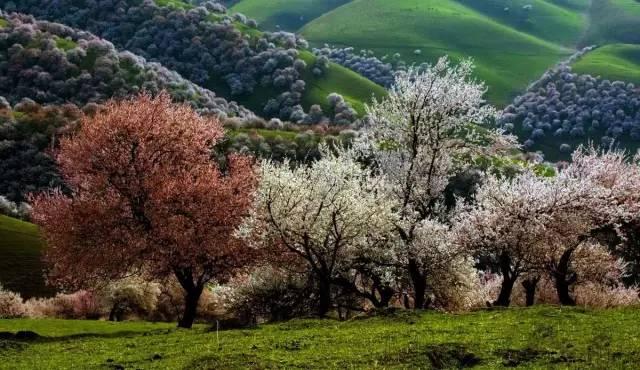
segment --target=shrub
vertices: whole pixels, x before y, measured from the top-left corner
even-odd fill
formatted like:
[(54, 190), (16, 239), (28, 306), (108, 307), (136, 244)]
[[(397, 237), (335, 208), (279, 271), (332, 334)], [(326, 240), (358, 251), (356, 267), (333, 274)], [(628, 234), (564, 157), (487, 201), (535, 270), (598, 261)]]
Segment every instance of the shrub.
[(81, 290), (76, 292), (68, 294), (58, 294), (54, 297), (50, 298), (33, 298), (25, 302), (26, 309), (28, 317), (37, 318), (83, 319), (99, 319), (104, 313), (96, 295), (91, 291)]
[(27, 312), (25, 306), (21, 297), (19, 294), (9, 291), (5, 290), (0, 285), (0, 319), (7, 319), (24, 317)]
[(216, 288), (216, 292), (219, 296), (228, 314), (245, 322), (268, 321), (279, 321), (310, 314), (315, 306), (313, 289), (306, 276), (288, 274), (272, 267), (263, 267), (255, 270), (248, 276), (234, 280), (230, 285)]
[(161, 292), (160, 288), (160, 284), (144, 281), (142, 278), (132, 277), (110, 283), (99, 292), (101, 303), (108, 315), (109, 320), (114, 321), (119, 321), (123, 319), (125, 315), (133, 314), (139, 317), (145, 317), (154, 311), (158, 302), (158, 298)]
[(605, 284), (589, 282), (575, 287), (576, 303), (582, 305), (594, 308), (608, 308), (615, 307), (636, 305), (640, 304), (639, 293), (638, 287), (625, 287), (621, 285), (610, 286)]

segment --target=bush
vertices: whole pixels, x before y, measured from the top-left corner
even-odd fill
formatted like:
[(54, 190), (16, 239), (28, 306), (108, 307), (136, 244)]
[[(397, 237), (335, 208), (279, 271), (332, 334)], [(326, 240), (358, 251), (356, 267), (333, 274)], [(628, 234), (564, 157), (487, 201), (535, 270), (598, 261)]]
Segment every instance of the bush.
[(50, 298), (33, 298), (25, 302), (26, 311), (28, 316), (32, 318), (48, 318), (71, 319), (97, 319), (103, 316), (104, 312), (97, 297), (93, 292), (83, 290), (68, 294), (58, 294), (54, 297)]
[(30, 206), (26, 203), (17, 204), (9, 200), (4, 196), (0, 195), (0, 214), (6, 215), (11, 217), (23, 219), (28, 219), (31, 210)]
[(18, 318), (26, 316), (27, 312), (25, 306), (21, 297), (19, 294), (5, 290), (0, 285), (0, 319), (7, 319)]
[(306, 277), (288, 274), (271, 267), (264, 267), (254, 270), (249, 276), (239, 279), (224, 287), (219, 287), (216, 291), (224, 305), (227, 314), (247, 322), (270, 321), (279, 321), (286, 320), (296, 317), (308, 315), (314, 310), (315, 303), (312, 286)]
[(101, 302), (105, 312), (108, 312), (108, 319), (111, 321), (120, 321), (127, 315), (133, 314), (138, 317), (146, 317), (155, 311), (158, 300), (161, 293), (160, 284), (144, 281), (142, 278), (132, 277), (110, 283), (99, 292)]
[(603, 284), (589, 282), (575, 287), (576, 304), (596, 308), (610, 308), (615, 307), (636, 305), (640, 304), (639, 293), (638, 287), (625, 287), (621, 285), (611, 286)]

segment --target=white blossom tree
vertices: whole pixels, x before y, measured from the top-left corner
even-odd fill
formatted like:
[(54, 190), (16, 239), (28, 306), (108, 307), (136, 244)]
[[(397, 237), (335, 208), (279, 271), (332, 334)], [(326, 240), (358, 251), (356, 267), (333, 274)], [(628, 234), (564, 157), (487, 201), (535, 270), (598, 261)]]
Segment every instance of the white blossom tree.
[(355, 160), (352, 152), (342, 150), (337, 156), (324, 147), (322, 158), (307, 166), (302, 165), (292, 169), (292, 163), (286, 162), (279, 164), (268, 161), (263, 162), (261, 168), (261, 183), (258, 190), (255, 209), (252, 216), (240, 230), (240, 234), (255, 241), (259, 247), (275, 246), (306, 263), (317, 283), (320, 302), (318, 312), (322, 316), (332, 307), (331, 289), (334, 284), (342, 282), (356, 260), (365, 253), (370, 259), (376, 259), (375, 253), (387, 253), (389, 248), (381, 248), (388, 243), (393, 226), (394, 214), (392, 210), (393, 202), (386, 196), (383, 178), (375, 176)]
[[(455, 219), (455, 215), (461, 211), (462, 207), (455, 207), (444, 215), (440, 213), (440, 219), (445, 219), (446, 223), (437, 219), (430, 218), (423, 220), (416, 228), (414, 242), (414, 260), (424, 274), (427, 288), (425, 293), (426, 299), (425, 306), (432, 306), (444, 309), (461, 309), (466, 305), (465, 300), (473, 286), (473, 282), (476, 277), (476, 272), (473, 259), (469, 249), (461, 248), (460, 244), (455, 243), (456, 237), (454, 228), (447, 221)], [(399, 248), (403, 248), (403, 244), (398, 244)]]
[(436, 64), (420, 70), (415, 69), (399, 74), (387, 97), (369, 107), (370, 124), (366, 129), (362, 140), (356, 144), (372, 161), (374, 167), (384, 174), (387, 180), (389, 196), (400, 216), (394, 227), (401, 246), (399, 257), (404, 265), (410, 278), (415, 308), (425, 308), (428, 269), (418, 260), (423, 248), (430, 248), (428, 244), (416, 243), (417, 230), (425, 220), (438, 218), (436, 214), (443, 203), (444, 192), (451, 178), (468, 166), (470, 157), (479, 154), (493, 153), (514, 146), (514, 139), (503, 135), (498, 131), (477, 126), (493, 119), (497, 112), (482, 99), (487, 87), (471, 79), (473, 64), (467, 60), (453, 66), (446, 57), (439, 60)]
[(640, 184), (640, 175), (638, 166), (628, 160), (623, 153), (611, 152), (600, 155), (595, 150), (580, 150), (575, 153), (573, 162), (553, 177), (541, 177), (527, 171), (511, 179), (488, 178), (476, 194), (476, 203), (456, 220), (456, 240), (463, 246), (494, 257), (503, 279), (500, 293), (494, 305), (509, 305), (513, 285), (520, 277), (527, 292), (527, 303), (531, 305), (540, 274), (548, 274), (555, 284), (559, 302), (566, 305), (575, 305), (575, 299), (570, 295), (572, 286), (586, 281), (603, 282), (602, 276), (620, 276), (620, 265), (598, 241), (598, 232), (606, 227), (616, 228), (616, 224), (638, 212), (638, 188)]
[(492, 305), (509, 306), (514, 283), (525, 273), (530, 274), (535, 281), (536, 272), (543, 264), (543, 246), (545, 242), (549, 217), (557, 205), (569, 203), (573, 200), (571, 193), (556, 192), (549, 184), (554, 180), (538, 177), (529, 171), (512, 178), (505, 180), (489, 176), (476, 193), (475, 204), (456, 219), (456, 240), (462, 248), (466, 248), (477, 254), (488, 256), (493, 259), (503, 279), (499, 295)]
[[(582, 193), (577, 194), (580, 198), (573, 207), (556, 210), (554, 220), (549, 226), (550, 234), (555, 236), (547, 242), (545, 256), (547, 269), (555, 284), (560, 304), (574, 305), (576, 301), (570, 294), (572, 286), (583, 281), (601, 282), (605, 272), (614, 273), (620, 268), (615, 260), (600, 244), (599, 237), (603, 230), (613, 230), (621, 237), (620, 225), (640, 216), (640, 168), (638, 164), (638, 157), (632, 158), (620, 151), (609, 151), (601, 153), (592, 148), (580, 148), (572, 155), (572, 162), (558, 175), (563, 181), (581, 185)], [(602, 254), (608, 254), (608, 259)]]

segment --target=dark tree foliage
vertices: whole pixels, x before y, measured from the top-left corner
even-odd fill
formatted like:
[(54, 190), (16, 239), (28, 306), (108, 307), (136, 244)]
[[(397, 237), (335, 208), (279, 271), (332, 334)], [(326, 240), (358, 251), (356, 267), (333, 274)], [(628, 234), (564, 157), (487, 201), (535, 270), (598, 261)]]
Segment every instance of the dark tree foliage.
[(81, 114), (80, 110), (75, 106), (70, 104), (62, 106), (48, 106), (44, 107), (32, 101), (25, 100), (15, 106), (15, 111), (5, 105), (0, 111), (0, 194), (13, 201), (18, 202), (25, 201), (26, 195), (32, 192), (64, 186), (56, 165), (50, 154), (56, 138), (74, 126)]
[(350, 130), (344, 130), (338, 133), (325, 133), (308, 130), (290, 131), (283, 135), (271, 135), (261, 134), (257, 129), (242, 129), (244, 130), (230, 133), (218, 148), (221, 152), (226, 153), (234, 152), (241, 153), (248, 153), (257, 157), (281, 161), (285, 159), (289, 159), (295, 162), (308, 162), (319, 159), (322, 156), (319, 150), (319, 146), (322, 142), (328, 145), (348, 145), (355, 136), (354, 132)]
[(244, 34), (238, 29), (243, 27), (252, 28), (253, 23), (238, 15), (232, 17), (224, 13), (225, 9), (210, 2), (186, 10), (158, 6), (151, 0), (27, 0), (16, 2), (0, 0), (0, 6), (4, 9), (10, 8), (91, 32), (108, 40), (120, 48), (129, 50), (150, 60), (159, 62), (197, 84), (208, 87), (224, 84), (230, 96), (249, 95), (257, 88), (269, 88), (289, 94), (276, 103), (270, 101), (264, 109), (267, 115), (295, 121), (300, 117), (295, 108), (300, 104), (304, 87), (300, 88), (301, 64), (296, 62), (298, 58), (298, 48), (307, 47), (306, 42), (293, 34), (284, 32), (270, 33), (248, 32)]
[[(325, 45), (325, 47), (312, 50), (319, 58), (325, 58), (322, 60), (332, 61), (356, 72), (378, 84), (387, 88), (391, 87), (394, 82), (396, 69), (393, 64), (384, 61), (372, 55), (363, 49), (358, 55), (352, 47), (344, 48), (331, 48)], [(313, 72), (321, 75), (324, 71), (324, 63), (319, 63), (315, 66), (318, 70)]]
[[(339, 48), (333, 48), (326, 44), (321, 48), (317, 48), (313, 49), (314, 54), (318, 56), (317, 61), (312, 70), (315, 75), (320, 76), (327, 70), (329, 61), (339, 64), (356, 72), (378, 84), (389, 89), (394, 84), (397, 72), (406, 71), (408, 67), (407, 63), (401, 59), (401, 55), (397, 53), (391, 56), (385, 55), (380, 58), (376, 57), (374, 51), (364, 49), (357, 52), (353, 47)], [(412, 66), (419, 69), (426, 67), (429, 63), (422, 63)], [(414, 54), (418, 55), (421, 54), (421, 50), (415, 50)]]
[[(531, 86), (525, 94), (518, 97), (505, 109), (505, 113), (501, 119), (502, 127), (508, 131), (517, 133), (524, 141), (525, 148), (532, 149), (553, 137), (557, 141), (586, 142), (588, 138), (598, 140), (601, 146), (607, 148), (622, 141), (640, 141), (640, 89), (633, 84), (620, 81), (613, 82), (601, 78), (573, 73), (568, 64), (563, 64), (545, 73), (543, 77)], [(558, 148), (560, 152), (569, 153), (576, 148), (566, 143), (561, 143)]]
[(611, 252), (616, 256), (622, 259), (627, 264), (626, 271), (626, 275), (621, 278), (626, 286), (636, 286), (640, 285), (640, 222), (637, 220), (629, 220), (615, 226), (610, 225), (594, 232), (596, 239), (603, 244), (608, 246)]
[(118, 52), (112, 44), (89, 33), (47, 21), (35, 21), (31, 16), (15, 14), (3, 15), (8, 24), (0, 29), (0, 92), (12, 105), (26, 97), (42, 104), (63, 104), (68, 102), (83, 106), (88, 103), (100, 103), (114, 97), (124, 97), (144, 90), (153, 93), (166, 89), (176, 101), (186, 101), (202, 113), (225, 116), (252, 116), (251, 112), (236, 104), (217, 97), (210, 91), (200, 87), (161, 66), (157, 63), (151, 63), (130, 52)]

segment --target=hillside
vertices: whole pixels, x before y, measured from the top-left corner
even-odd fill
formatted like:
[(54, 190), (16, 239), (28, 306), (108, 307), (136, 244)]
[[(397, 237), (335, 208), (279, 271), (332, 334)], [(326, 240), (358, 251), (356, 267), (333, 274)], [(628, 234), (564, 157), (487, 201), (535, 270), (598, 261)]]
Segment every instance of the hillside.
[(468, 0), (423, 1), (411, 0), (386, 1), (382, 0), (351, 0), (338, 7), (332, 0), (300, 1), (288, 6), (277, 6), (272, 2), (262, 2), (254, 0), (236, 0), (231, 9), (266, 22), (266, 28), (271, 27), (275, 18), (283, 29), (300, 32), (315, 48), (329, 43), (333, 47), (349, 46), (373, 51), (377, 57), (391, 56), (397, 53), (408, 63), (432, 62), (441, 55), (448, 54), (456, 58), (472, 57), (477, 65), (477, 76), (489, 84), (489, 101), (504, 106), (546, 70), (569, 55), (576, 48), (593, 44), (603, 45), (613, 43), (640, 43), (640, 3), (634, 0), (490, 0), (486, 1)]
[[(414, 63), (434, 60), (445, 53), (455, 58), (473, 57), (476, 64), (478, 77), (486, 81), (490, 88), (488, 98), (496, 104), (505, 104), (518, 91), (522, 89), (551, 65), (571, 53), (556, 42), (538, 37), (534, 34), (521, 31), (456, 1), (427, 1), (405, 0), (390, 2), (382, 0), (354, 1), (307, 24), (301, 31), (312, 45), (329, 44), (342, 46), (351, 45), (372, 50), (378, 55), (392, 55), (398, 52), (407, 62)], [(566, 19), (569, 25), (567, 35), (578, 38), (581, 19), (568, 10), (552, 8), (558, 15), (549, 19)], [(563, 27), (553, 23), (541, 27)], [(354, 24), (353, 19), (359, 19)]]
[(231, 2), (231, 11), (250, 15), (258, 21), (262, 29), (269, 30), (286, 30), (291, 32), (295, 32), (307, 23), (329, 11), (349, 2), (351, 0), (272, 0), (268, 1), (260, 0), (243, 0), (239, 1)]
[(611, 44), (599, 48), (587, 54), (583, 57), (573, 64), (573, 70), (578, 73), (585, 74), (589, 74), (611, 80), (618, 80), (627, 81), (640, 84), (640, 45), (626, 44)]
[[(302, 63), (306, 59), (314, 59), (305, 55), (303, 42), (289, 35), (265, 33), (258, 30), (252, 20), (224, 13), (224, 9), (211, 6), (197, 8), (180, 0), (160, 1), (156, 4), (124, 1), (98, 6), (93, 2), (62, 0), (53, 5), (49, 1), (27, 0), (16, 5), (10, 1), (0, 1), (0, 7), (28, 13), (40, 18), (58, 22), (92, 32), (110, 41), (119, 48), (129, 50), (148, 59), (157, 61), (195, 83), (205, 87), (228, 99), (237, 101), (260, 115), (298, 122), (304, 116), (299, 110), (309, 110), (312, 104), (326, 104), (326, 95), (320, 97), (318, 88), (305, 91), (306, 84), (320, 86), (323, 90), (347, 96), (362, 111), (362, 105), (370, 100), (372, 93), (384, 94), (383, 89), (353, 74), (337, 71), (343, 83), (338, 84), (335, 79), (321, 82), (309, 78), (310, 72), (315, 66)], [(329, 64), (328, 69), (341, 69), (336, 65)], [(322, 75), (316, 75), (317, 80), (322, 79)]]
[(200, 324), (191, 330), (177, 330), (167, 323), (52, 320), (0, 320), (2, 330), (12, 332), (29, 330), (43, 337), (30, 341), (7, 341), (0, 353), (0, 368), (22, 369), (47, 368), (71, 368), (80, 364), (87, 368), (202, 369), (274, 369), (278, 368), (357, 369), (408, 369), (419, 368), (450, 369), (457, 368), (492, 369), (517, 367), (527, 369), (615, 369), (632, 368), (636, 364), (640, 333), (637, 323), (637, 309), (591, 310), (580, 308), (537, 307), (529, 309), (497, 310), (458, 314), (400, 312), (393, 315), (344, 321), (299, 319), (283, 323), (262, 325), (255, 328), (219, 331)]
[[(427, 1), (403, 0), (391, 2), (380, 0), (354, 0), (329, 11), (308, 22), (302, 27), (288, 29), (297, 30), (314, 46), (321, 46), (326, 43), (336, 47), (348, 46), (374, 51), (378, 57), (399, 53), (402, 59), (409, 63), (431, 62), (443, 54), (448, 54), (454, 58), (473, 57), (477, 65), (478, 78), (486, 80), (490, 88), (488, 96), (492, 102), (503, 105), (549, 67), (570, 54), (570, 50), (579, 40), (588, 21), (584, 15), (588, 2), (580, 0), (568, 3), (561, 1), (515, 1), (497, 0), (482, 2), (467, 0)], [(231, 9), (259, 19), (279, 18), (284, 11), (281, 7), (257, 6), (250, 0), (240, 0)], [(298, 19), (297, 7), (286, 7), (292, 19)], [(525, 4), (533, 4), (532, 10), (525, 12), (522, 8)], [(327, 1), (314, 1), (315, 8), (319, 2), (328, 7)]]
[(101, 103), (111, 98), (122, 98), (145, 90), (154, 94), (165, 89), (175, 100), (187, 102), (204, 114), (223, 114), (227, 116), (252, 117), (253, 113), (235, 103), (216, 96), (212, 91), (203, 88), (156, 63), (150, 62), (132, 52), (117, 50), (111, 43), (88, 32), (45, 21), (37, 21), (30, 17), (14, 13), (0, 16), (0, 59), (4, 62), (0, 69), (0, 94), (11, 104), (17, 104), (23, 99), (29, 99), (39, 104), (73, 104), (82, 107), (90, 103)]
[[(320, 77), (315, 76), (308, 68), (303, 74), (303, 78), (307, 83), (305, 91), (303, 95), (302, 101), (305, 106), (309, 106), (318, 102), (326, 111), (328, 108), (327, 95), (337, 92), (345, 98), (359, 114), (364, 114), (365, 110), (365, 104), (371, 101), (372, 96), (380, 98), (386, 95), (385, 89), (353, 71), (332, 62), (326, 72)], [(305, 51), (301, 53), (301, 58), (309, 65), (313, 65), (317, 58), (310, 52)]]
[(633, 0), (592, 0), (592, 4), (590, 8), (590, 21), (588, 30), (585, 31), (583, 45), (590, 44), (596, 44), (601, 45), (611, 43), (629, 43), (636, 44), (640, 43), (640, 31), (640, 2)]
[(5, 216), (0, 215), (0, 284), (7, 289), (19, 292), (26, 298), (34, 296), (50, 295), (53, 291), (45, 286), (42, 267), (41, 254), (42, 242), (38, 235), (36, 225)]

